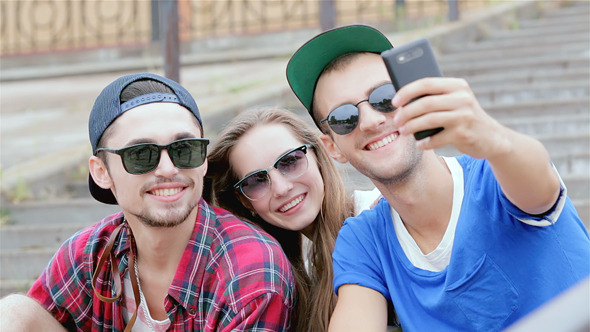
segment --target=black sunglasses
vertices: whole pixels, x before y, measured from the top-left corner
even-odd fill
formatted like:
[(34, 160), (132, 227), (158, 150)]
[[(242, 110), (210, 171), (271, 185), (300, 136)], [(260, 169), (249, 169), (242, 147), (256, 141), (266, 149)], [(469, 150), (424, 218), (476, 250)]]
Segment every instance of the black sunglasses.
[(133, 145), (119, 149), (100, 148), (96, 150), (96, 154), (101, 151), (113, 153), (120, 155), (124, 168), (128, 173), (137, 175), (147, 173), (153, 171), (159, 164), (161, 154), (161, 150), (166, 149), (174, 165), (179, 168), (184, 169), (195, 168), (203, 164), (206, 157), (207, 147), (209, 140), (202, 138), (187, 138), (174, 141), (166, 145), (159, 145), (152, 143), (142, 143)]
[(368, 98), (360, 101), (356, 104), (344, 104), (339, 106), (330, 112), (327, 117), (320, 120), (320, 123), (327, 121), (331, 129), (336, 133), (340, 135), (345, 135), (353, 131), (358, 124), (360, 115), (358, 105), (363, 102), (368, 101), (372, 108), (383, 113), (388, 113), (395, 110), (391, 102), (395, 94), (395, 89), (391, 83), (387, 83), (376, 88), (370, 93)]
[(257, 200), (265, 196), (269, 191), (271, 183), (269, 172), (272, 168), (276, 169), (285, 177), (292, 179), (299, 177), (307, 170), (308, 162), (306, 155), (308, 149), (312, 147), (312, 146), (308, 144), (303, 145), (291, 150), (280, 156), (272, 166), (267, 169), (263, 169), (255, 171), (247, 175), (235, 184), (234, 188), (239, 191), (247, 198), (251, 200)]

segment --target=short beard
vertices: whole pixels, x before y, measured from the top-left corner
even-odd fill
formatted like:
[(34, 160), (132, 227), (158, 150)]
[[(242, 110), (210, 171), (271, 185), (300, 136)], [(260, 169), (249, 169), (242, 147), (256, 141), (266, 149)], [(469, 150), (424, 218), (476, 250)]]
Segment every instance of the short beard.
[(398, 187), (408, 182), (413, 177), (420, 173), (421, 162), (424, 151), (415, 148), (413, 144), (408, 144), (409, 149), (404, 158), (407, 163), (404, 165), (405, 169), (400, 169), (398, 173), (392, 174), (387, 170), (374, 170), (372, 169), (364, 163), (351, 163), (359, 172), (366, 176), (374, 182), (378, 182), (387, 186)]
[(130, 213), (135, 216), (145, 225), (150, 227), (159, 228), (171, 228), (179, 225), (183, 223), (189, 216), (198, 204), (198, 200), (192, 204), (185, 210), (175, 214), (174, 211), (169, 211), (163, 216), (159, 218), (143, 211), (138, 214)]

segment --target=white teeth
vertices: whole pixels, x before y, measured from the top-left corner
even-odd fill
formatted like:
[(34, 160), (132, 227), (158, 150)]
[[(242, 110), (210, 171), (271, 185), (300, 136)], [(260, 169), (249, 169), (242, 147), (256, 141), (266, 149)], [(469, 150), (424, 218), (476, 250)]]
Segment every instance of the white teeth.
[(181, 188), (170, 188), (166, 189), (159, 189), (152, 191), (152, 194), (156, 196), (169, 196), (174, 195), (178, 193), (183, 189)]
[(384, 146), (390, 143), (398, 137), (398, 134), (393, 134), (386, 137), (381, 140), (371, 144), (368, 147), (369, 150), (375, 150)]
[(285, 212), (293, 207), (299, 203), (303, 200), (303, 194), (292, 201), (280, 208), (280, 212)]

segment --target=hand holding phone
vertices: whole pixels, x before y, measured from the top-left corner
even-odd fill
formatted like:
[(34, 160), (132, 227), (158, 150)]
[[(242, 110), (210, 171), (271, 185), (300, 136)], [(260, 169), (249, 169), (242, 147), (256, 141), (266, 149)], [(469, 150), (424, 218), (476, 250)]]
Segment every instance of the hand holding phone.
[[(398, 47), (382, 52), (381, 55), (384, 61), (396, 91), (405, 85), (421, 78), (428, 77), (442, 77), (442, 73), (440, 70), (429, 42), (427, 38), (422, 38)], [(420, 140), (424, 138), (436, 134), (444, 129), (440, 127), (421, 131), (414, 133), (416, 140)]]

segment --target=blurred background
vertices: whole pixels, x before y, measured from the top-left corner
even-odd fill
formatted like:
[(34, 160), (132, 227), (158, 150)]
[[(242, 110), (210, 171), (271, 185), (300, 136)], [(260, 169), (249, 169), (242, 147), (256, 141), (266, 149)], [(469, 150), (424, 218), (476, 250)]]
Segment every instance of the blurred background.
[[(123, 74), (141, 71), (151, 71), (180, 81), (194, 96), (202, 113), (206, 136), (212, 139), (223, 125), (242, 110), (259, 106), (278, 106), (290, 108), (311, 124), (311, 119), (290, 91), (285, 78), (285, 68), (290, 55), (307, 40), (321, 31), (345, 24), (368, 24), (381, 29), (396, 46), (420, 37), (429, 37), (445, 76), (466, 77), (485, 110), (508, 126), (536, 137), (544, 143), (568, 188), (568, 192), (588, 228), (590, 216), (590, 13), (588, 1), (410, 0), (94, 0), (0, 0), (0, 296), (15, 290), (26, 291), (59, 245), (73, 232), (119, 210), (92, 200), (87, 189), (87, 160), (91, 152), (87, 134), (87, 121), (94, 99), (107, 84)], [(349, 190), (371, 188), (371, 183), (347, 165), (339, 165)], [(441, 149), (440, 154), (454, 155), (453, 149)]]

